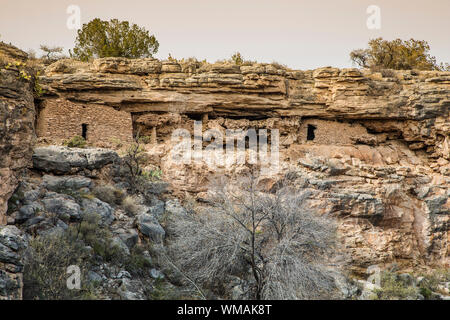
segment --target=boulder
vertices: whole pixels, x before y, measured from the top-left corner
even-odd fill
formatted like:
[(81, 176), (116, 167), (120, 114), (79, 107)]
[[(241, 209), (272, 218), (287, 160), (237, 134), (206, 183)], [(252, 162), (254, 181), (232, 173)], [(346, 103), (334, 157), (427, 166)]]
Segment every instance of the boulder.
[(120, 250), (122, 254), (127, 255), (131, 254), (128, 247), (121, 238), (117, 236), (112, 239), (112, 245), (116, 247)]
[(0, 244), (2, 244), (12, 249), (12, 250), (17, 251), (23, 249), (27, 247), (27, 240), (25, 235), (15, 226), (3, 226), (5, 227), (0, 226)]
[(110, 225), (115, 219), (114, 215), (114, 211), (110, 205), (96, 198), (90, 199), (84, 198), (81, 203), (82, 208), (83, 212), (83, 215), (88, 214), (98, 214), (101, 218), (101, 223), (106, 225)]
[(124, 74), (136, 74), (143, 75), (159, 73), (161, 72), (161, 62), (156, 59), (149, 58), (143, 59), (130, 59), (118, 57), (108, 57), (106, 58), (100, 58), (93, 61), (93, 66), (96, 71), (101, 73)]
[(164, 274), (160, 271), (154, 268), (152, 268), (149, 273), (152, 278), (155, 279), (163, 279), (165, 278)]
[(149, 237), (153, 241), (157, 243), (162, 243), (165, 237), (165, 231), (156, 219), (156, 218), (151, 215), (147, 214), (141, 214), (137, 216), (137, 226), (143, 235)]
[(18, 213), (16, 215), (15, 219), (15, 223), (20, 224), (21, 224), (34, 217), (40, 212), (44, 212), (44, 208), (40, 203), (36, 202), (32, 202), (31, 204), (25, 205), (20, 208)]
[(70, 197), (65, 195), (57, 194), (51, 194), (42, 200), (44, 205), (47, 212), (56, 214), (60, 218), (63, 220), (68, 219), (75, 220), (79, 220), (81, 217), (81, 209), (78, 203), (77, 203)]
[(30, 190), (24, 192), (23, 202), (26, 204), (30, 204), (39, 199), (40, 195), (40, 194), (39, 190)]
[(37, 216), (28, 220), (24, 223), (24, 227), (29, 227), (34, 226), (41, 223), (41, 222), (45, 220), (46, 219), (42, 216)]
[(118, 157), (117, 153), (111, 150), (97, 148), (89, 149), (71, 148), (59, 146), (50, 146), (46, 147), (39, 147), (35, 149), (32, 158), (34, 168), (46, 172), (51, 172), (57, 174), (62, 174), (75, 173), (85, 169), (92, 170), (101, 168), (108, 164), (113, 163)]
[(77, 190), (83, 188), (90, 188), (92, 185), (92, 180), (89, 178), (81, 176), (59, 176), (43, 175), (43, 186), (49, 190), (53, 191), (58, 192), (62, 190)]
[(159, 219), (164, 215), (165, 209), (165, 204), (163, 201), (155, 199), (155, 200), (152, 201), (152, 205), (150, 207), (146, 207), (146, 213), (147, 213), (153, 216), (157, 219)]
[(186, 215), (187, 213), (186, 209), (181, 205), (178, 199), (174, 199), (166, 201), (165, 205), (165, 209), (166, 213), (170, 215), (180, 216)]
[(100, 275), (94, 271), (90, 270), (88, 273), (88, 279), (93, 282), (98, 282), (98, 283), (102, 282), (103, 279), (101, 275)]
[(122, 283), (118, 289), (118, 292), (122, 300), (145, 300), (145, 295), (142, 287), (140, 281), (135, 280), (131, 280), (125, 277), (121, 279)]
[(121, 229), (120, 232), (117, 233), (119, 238), (124, 242), (129, 249), (131, 249), (137, 244), (139, 237), (137, 232), (135, 229), (131, 229), (125, 230)]
[(18, 300), (22, 299), (23, 279), (22, 271), (23, 269), (23, 257), (22, 252), (27, 246), (27, 238), (16, 226), (0, 226), (0, 300)]

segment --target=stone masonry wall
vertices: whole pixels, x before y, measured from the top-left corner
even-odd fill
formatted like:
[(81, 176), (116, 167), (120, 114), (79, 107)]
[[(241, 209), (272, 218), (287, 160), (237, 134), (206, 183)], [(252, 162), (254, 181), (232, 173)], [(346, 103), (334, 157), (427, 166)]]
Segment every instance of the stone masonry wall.
[(88, 143), (107, 146), (115, 140), (119, 140), (123, 142), (128, 142), (132, 140), (133, 129), (131, 117), (130, 113), (116, 110), (113, 108), (100, 105), (84, 104), (78, 104), (62, 99), (50, 99), (44, 101), (41, 106), (38, 118), (36, 131), (39, 138), (43, 138), (50, 142), (59, 142), (63, 140), (69, 139), (76, 135), (82, 136), (83, 132), (83, 124), (87, 125), (86, 139)]

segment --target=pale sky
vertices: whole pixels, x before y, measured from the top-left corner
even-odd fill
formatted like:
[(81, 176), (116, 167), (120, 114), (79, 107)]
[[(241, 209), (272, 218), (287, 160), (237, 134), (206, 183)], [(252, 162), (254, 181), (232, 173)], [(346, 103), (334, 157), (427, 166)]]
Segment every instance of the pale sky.
[[(166, 59), (169, 53), (176, 58), (194, 57), (211, 61), (228, 58), (238, 50), (245, 58), (262, 62), (278, 62), (296, 69), (311, 69), (323, 66), (350, 67), (349, 52), (354, 49), (365, 47), (369, 39), (380, 37), (391, 40), (395, 38), (428, 40), (432, 53), (439, 62), (450, 62), (450, 0), (240, 0), (50, 0), (1, 0), (0, 11), (0, 40), (13, 44), (24, 50), (35, 49), (40, 55), (39, 44), (63, 46), (66, 50), (73, 47), (76, 31), (67, 29), (66, 23), (69, 16), (66, 11), (69, 5), (78, 5), (81, 10), (81, 23), (86, 23), (94, 18), (127, 20), (144, 27), (156, 36), (161, 46), (155, 58)], [(366, 11), (369, 5), (378, 5), (381, 10), (381, 30), (369, 30), (366, 24), (369, 15)]]

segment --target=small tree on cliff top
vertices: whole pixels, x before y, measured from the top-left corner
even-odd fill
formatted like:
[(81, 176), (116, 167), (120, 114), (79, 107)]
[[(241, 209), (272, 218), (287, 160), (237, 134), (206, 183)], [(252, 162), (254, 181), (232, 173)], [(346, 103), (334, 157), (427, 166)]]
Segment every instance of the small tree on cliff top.
[(97, 18), (82, 26), (78, 33), (74, 49), (71, 55), (81, 60), (85, 61), (91, 58), (114, 57), (137, 58), (150, 57), (158, 51), (159, 44), (154, 35), (150, 35), (147, 30), (134, 24), (130, 25), (129, 21), (120, 21), (116, 19), (104, 21)]
[(437, 64), (435, 57), (429, 54), (430, 46), (426, 41), (412, 39), (405, 41), (398, 39), (392, 41), (384, 40), (380, 38), (369, 40), (369, 48), (355, 50), (350, 53), (351, 60), (359, 66), (365, 68), (381, 68), (401, 70), (409, 70), (413, 69), (422, 70), (448, 70), (449, 64)]
[(62, 53), (63, 51), (63, 47), (54, 47), (46, 45), (40, 45), (40, 50), (44, 52), (45, 54), (44, 58), (45, 57), (49, 60), (50, 60), (54, 59), (56, 55)]

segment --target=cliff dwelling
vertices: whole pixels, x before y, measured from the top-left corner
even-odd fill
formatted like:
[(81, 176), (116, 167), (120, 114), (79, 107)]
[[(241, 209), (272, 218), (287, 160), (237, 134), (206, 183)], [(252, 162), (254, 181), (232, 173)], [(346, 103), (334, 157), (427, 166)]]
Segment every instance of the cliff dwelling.
[(124, 142), (131, 141), (133, 136), (133, 127), (130, 113), (116, 110), (111, 107), (93, 104), (88, 105), (73, 103), (67, 100), (57, 99), (47, 99), (41, 103), (38, 112), (36, 130), (37, 136), (48, 141), (61, 142), (77, 135), (85, 138), (88, 143), (94, 143), (99, 146), (108, 144), (115, 140), (119, 140)]

